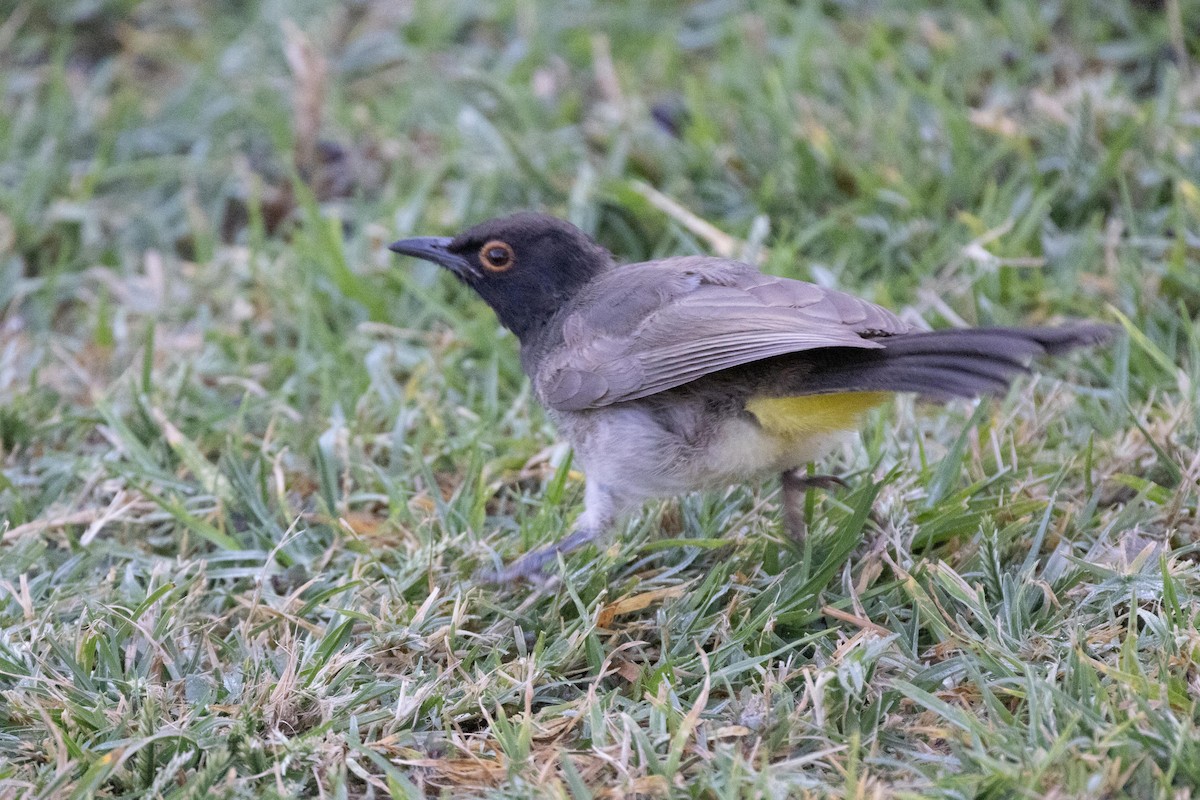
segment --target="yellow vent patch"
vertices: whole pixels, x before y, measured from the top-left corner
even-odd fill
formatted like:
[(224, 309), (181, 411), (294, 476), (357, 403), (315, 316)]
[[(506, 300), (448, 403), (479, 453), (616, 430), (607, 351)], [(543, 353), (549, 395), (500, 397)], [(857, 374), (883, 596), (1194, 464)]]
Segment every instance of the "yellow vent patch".
[(747, 402), (746, 409), (754, 415), (764, 430), (775, 436), (788, 439), (852, 429), (857, 426), (860, 415), (867, 410), (886, 401), (891, 394), (884, 392), (850, 392), (846, 393), (812, 395), (778, 398), (756, 397)]

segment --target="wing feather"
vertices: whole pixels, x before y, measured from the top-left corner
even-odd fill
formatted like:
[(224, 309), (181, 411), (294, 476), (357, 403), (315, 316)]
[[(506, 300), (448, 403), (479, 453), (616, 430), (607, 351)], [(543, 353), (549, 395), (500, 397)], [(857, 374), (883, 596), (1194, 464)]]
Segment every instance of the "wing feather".
[(911, 328), (886, 309), (852, 296), (805, 282), (764, 275), (748, 265), (723, 259), (688, 257), (619, 267), (595, 279), (566, 311), (560, 328), (562, 340), (545, 352), (534, 384), (544, 403), (557, 410), (581, 410), (644, 397), (676, 387), (723, 369), (786, 354), (827, 347), (880, 348), (874, 338), (908, 332)]

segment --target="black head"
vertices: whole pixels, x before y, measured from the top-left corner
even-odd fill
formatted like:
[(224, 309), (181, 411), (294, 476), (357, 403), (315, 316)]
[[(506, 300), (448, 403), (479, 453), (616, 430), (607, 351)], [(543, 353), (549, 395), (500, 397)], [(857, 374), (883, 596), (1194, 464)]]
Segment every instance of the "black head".
[(434, 262), (446, 268), (475, 291), (493, 308), (503, 325), (522, 338), (535, 331), (583, 286), (595, 276), (612, 265), (611, 255), (570, 223), (544, 214), (520, 213), (480, 223), (453, 238), (424, 237), (401, 240), (389, 245), (392, 251)]

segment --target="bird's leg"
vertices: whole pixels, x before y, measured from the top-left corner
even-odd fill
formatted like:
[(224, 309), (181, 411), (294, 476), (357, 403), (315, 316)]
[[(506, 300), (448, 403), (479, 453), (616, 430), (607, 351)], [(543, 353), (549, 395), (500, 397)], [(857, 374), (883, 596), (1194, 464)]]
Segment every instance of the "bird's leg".
[(543, 581), (547, 578), (546, 572), (555, 562), (558, 555), (574, 551), (596, 540), (609, 531), (616, 521), (623, 507), (607, 487), (589, 480), (585, 489), (585, 507), (569, 535), (551, 545), (529, 552), (505, 568), (488, 574), (487, 580), (497, 583), (512, 583), (520, 580)]
[(830, 475), (819, 475), (803, 474), (798, 469), (785, 471), (781, 475), (783, 513), (786, 533), (797, 545), (804, 541), (807, 529), (804, 511), (805, 496), (808, 489), (817, 488), (829, 490), (835, 488), (847, 488), (848, 484), (841, 478)]

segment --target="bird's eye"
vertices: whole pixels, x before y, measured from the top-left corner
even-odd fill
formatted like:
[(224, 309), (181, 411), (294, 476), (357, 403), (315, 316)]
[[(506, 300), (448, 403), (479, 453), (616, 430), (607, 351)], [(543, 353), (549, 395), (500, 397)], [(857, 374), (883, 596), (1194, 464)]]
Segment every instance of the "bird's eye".
[(490, 240), (480, 250), (480, 259), (484, 267), (494, 272), (503, 272), (512, 267), (515, 262), (515, 253), (510, 245), (500, 240)]

